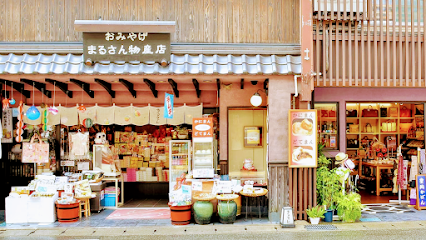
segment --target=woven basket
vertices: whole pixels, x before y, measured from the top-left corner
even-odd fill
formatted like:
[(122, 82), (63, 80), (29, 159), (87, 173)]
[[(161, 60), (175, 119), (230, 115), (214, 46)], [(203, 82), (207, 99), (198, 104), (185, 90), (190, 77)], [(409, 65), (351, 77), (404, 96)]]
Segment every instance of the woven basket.
[(222, 195), (218, 195), (215, 197), (219, 200), (224, 201), (229, 201), (237, 199), (239, 196), (236, 194), (224, 194)]
[(196, 195), (192, 197), (194, 200), (201, 201), (208, 201), (212, 200), (216, 198), (216, 195), (212, 194), (210, 194), (207, 196)]
[(257, 197), (266, 195), (268, 192), (268, 190), (267, 189), (263, 189), (263, 192), (259, 193), (243, 193), (243, 191), (240, 192), (241, 195), (248, 197)]

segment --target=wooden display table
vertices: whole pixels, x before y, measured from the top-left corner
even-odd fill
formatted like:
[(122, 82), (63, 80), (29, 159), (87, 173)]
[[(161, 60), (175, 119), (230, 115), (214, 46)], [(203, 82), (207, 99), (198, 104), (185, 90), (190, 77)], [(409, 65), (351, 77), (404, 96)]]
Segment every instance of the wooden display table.
[(93, 197), (89, 196), (91, 197), (75, 197), (76, 199), (80, 201), (79, 208), (79, 218), (83, 217), (82, 216), (81, 212), (82, 214), (83, 212), (85, 217), (89, 217), (91, 216), (90, 203), (90, 199)]
[[(392, 188), (383, 188), (380, 186), (381, 174), (381, 170), (386, 169), (393, 169), (393, 164), (386, 164), (372, 163), (364, 162), (360, 161), (359, 164), (360, 170), (363, 165), (364, 166), (376, 169), (375, 170), (376, 176), (376, 195), (379, 196), (381, 192), (386, 191), (392, 191)], [(360, 177), (363, 177), (361, 169), (360, 172)]]
[[(116, 202), (114, 207), (105, 207), (107, 210), (107, 208), (112, 209), (110, 208), (115, 209), (124, 205), (124, 180), (122, 175), (115, 177), (104, 177), (103, 181), (106, 182), (110, 181), (114, 181), (115, 183), (115, 188), (118, 189), (118, 183), (120, 180), (121, 184), (120, 193), (118, 192), (114, 193), (116, 194), (115, 201)], [(118, 200), (120, 194), (121, 195), (121, 199), (120, 203)]]
[[(263, 189), (263, 191), (258, 193), (244, 193), (242, 190), (239, 194), (243, 196), (248, 197), (255, 198), (258, 205), (259, 215), (259, 220), (261, 217), (260, 198), (258, 197), (265, 196), (268, 192), (268, 190), (267, 189)], [(247, 198), (246, 203), (246, 220), (247, 218), (248, 200)], [(250, 208), (251, 210), (251, 205)]]

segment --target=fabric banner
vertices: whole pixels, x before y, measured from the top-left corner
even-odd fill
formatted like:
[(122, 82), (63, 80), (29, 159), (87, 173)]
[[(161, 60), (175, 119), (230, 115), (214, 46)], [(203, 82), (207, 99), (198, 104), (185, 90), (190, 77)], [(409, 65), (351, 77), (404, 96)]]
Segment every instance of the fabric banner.
[(418, 172), (418, 163), (417, 156), (412, 155), (411, 158), (411, 163), (410, 174), (409, 181), (411, 181), (415, 180), (416, 175), (420, 174)]
[(24, 116), (23, 120), (25, 124), (34, 125), (40, 125), (42, 120), (41, 116), (42, 108), (38, 106), (36, 107), (40, 112), (40, 117), (38, 119), (34, 120), (30, 120), (26, 115), (27, 110), (32, 106), (26, 105), (24, 105), (23, 108), (23, 112)]
[(419, 174), (425, 174), (426, 172), (426, 162), (425, 149), (420, 149), (420, 159), (419, 170)]
[(2, 135), (1, 142), (4, 143), (12, 143), (13, 141), (13, 125), (12, 114), (13, 110), (9, 108), (10, 109), (3, 110), (2, 119), (2, 123), (1, 121), (2, 127)]
[(97, 110), (97, 116), (94, 122), (95, 124), (108, 125), (114, 124), (114, 114), (115, 106), (107, 107), (99, 107), (98, 105)]
[(173, 119), (173, 113), (174, 95), (166, 93), (165, 93), (164, 110), (164, 118), (169, 119)]
[(83, 124), (83, 120), (87, 118), (93, 119), (92, 120), (93, 122), (96, 117), (97, 113), (97, 106), (92, 106), (94, 107), (86, 107), (86, 111), (82, 112), (78, 111), (79, 119), (80, 124)]
[(155, 107), (149, 106), (150, 116), (150, 120), (149, 124), (154, 125), (163, 125), (167, 124), (166, 120), (163, 115), (162, 113), (164, 112), (164, 107)]
[(78, 125), (78, 117), (77, 108), (75, 107), (70, 107), (70, 108), (59, 106), (58, 108), (60, 116), (60, 122), (62, 125), (71, 126)]
[(201, 118), (202, 116), (203, 106), (201, 103), (200, 105), (192, 107), (184, 105), (185, 109), (185, 123), (188, 124), (192, 125), (192, 119), (195, 118)]
[[(47, 125), (52, 126), (52, 125), (56, 125), (60, 124), (61, 115), (59, 111), (58, 111), (59, 112), (55, 115), (49, 112), (48, 111), (47, 118)], [(59, 110), (59, 108), (57, 109)]]
[(183, 106), (179, 107), (174, 107), (173, 110), (173, 118), (171, 119), (167, 119), (167, 124), (172, 125), (179, 125), (183, 123), (184, 123), (185, 115), (185, 107)]
[(150, 110), (149, 112), (150, 107), (149, 106), (147, 107), (133, 107), (133, 111), (131, 119), (131, 124), (138, 125), (136, 126), (141, 126), (149, 124), (149, 118)]
[(115, 113), (114, 123), (118, 125), (128, 125), (132, 123), (133, 122), (132, 120), (133, 116), (135, 116), (133, 109), (133, 106), (125, 107), (120, 107), (116, 106), (114, 110), (115, 111), (114, 115)]

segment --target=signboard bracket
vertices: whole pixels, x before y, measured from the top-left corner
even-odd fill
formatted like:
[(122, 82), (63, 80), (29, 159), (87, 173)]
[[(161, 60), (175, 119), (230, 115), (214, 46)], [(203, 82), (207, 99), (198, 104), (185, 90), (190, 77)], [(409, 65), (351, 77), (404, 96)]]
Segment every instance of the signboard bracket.
[(200, 90), (198, 81), (196, 79), (192, 79), (193, 84), (195, 88), (197, 94), (197, 98), (200, 98), (201, 92), (201, 90)]
[(46, 84), (44, 83), (37, 82), (32, 80), (21, 78), (20, 81), (25, 83), (31, 86), (33, 86), (41, 92), (46, 96), (49, 98), (51, 98), (51, 91), (47, 90), (46, 88)]
[(79, 80), (75, 79), (72, 78), (71, 80), (70, 78), (70, 82), (72, 82), (81, 88), (82, 88), (82, 90), (86, 92), (91, 98), (94, 98), (94, 91), (91, 91), (90, 88), (90, 84), (88, 83), (83, 82)]
[(177, 87), (177, 83), (172, 79), (168, 79), (168, 81), (172, 88), (175, 96), (178, 98), (179, 98), (179, 91)]
[(216, 79), (217, 89), (217, 93), (218, 91), (217, 96), (220, 97), (220, 79)]
[(241, 81), (240, 86), (241, 84), (240, 88), (243, 89), (244, 89), (244, 78), (242, 78)]
[(103, 80), (95, 78), (95, 82), (102, 86), (106, 91), (110, 94), (111, 98), (115, 98), (115, 91), (113, 91), (111, 87), (111, 83), (109, 83)]
[(137, 97), (137, 93), (134, 89), (134, 87), (133, 83), (130, 82), (124, 79), (120, 78), (119, 81), (121, 83), (125, 86), (135, 99)]
[(23, 95), (27, 98), (30, 98), (31, 96), (31, 92), (28, 90), (24, 90), (24, 84), (16, 82), (13, 82), (13, 86), (12, 85), (12, 81), (6, 80), (4, 79), (0, 79), (3, 85), (4, 82), (7, 86), (13, 87), (13, 88), (17, 91)]
[(155, 98), (158, 98), (158, 92), (155, 88), (155, 83), (154, 83), (148, 79), (144, 78), (143, 80), (148, 86), (151, 90)]
[(48, 78), (46, 78), (45, 81), (51, 84), (56, 86), (62, 91), (70, 98), (74, 97), (73, 96), (73, 92), (69, 90), (68, 89), (68, 85), (69, 84), (65, 83), (55, 80)]

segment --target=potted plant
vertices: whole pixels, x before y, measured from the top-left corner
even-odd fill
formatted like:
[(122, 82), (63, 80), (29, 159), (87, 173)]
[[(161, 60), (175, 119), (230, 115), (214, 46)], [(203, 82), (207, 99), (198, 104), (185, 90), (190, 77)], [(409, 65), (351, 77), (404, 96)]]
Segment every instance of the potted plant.
[(326, 211), (322, 206), (318, 205), (314, 207), (306, 210), (306, 212), (309, 217), (311, 224), (318, 224), (320, 220), (320, 218), (324, 218), (324, 213), (326, 213)]
[(339, 203), (337, 207), (339, 218), (344, 222), (354, 222), (360, 219), (361, 217), (361, 210), (365, 206), (361, 204), (361, 196), (357, 193), (352, 192), (348, 194), (339, 196), (338, 203)]

